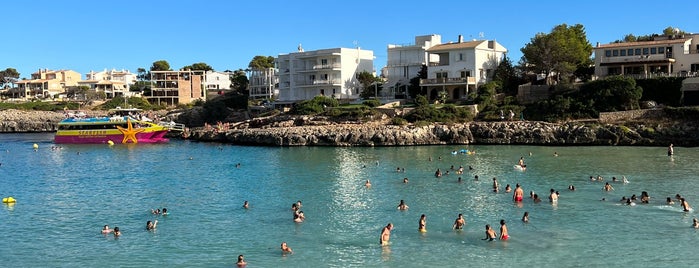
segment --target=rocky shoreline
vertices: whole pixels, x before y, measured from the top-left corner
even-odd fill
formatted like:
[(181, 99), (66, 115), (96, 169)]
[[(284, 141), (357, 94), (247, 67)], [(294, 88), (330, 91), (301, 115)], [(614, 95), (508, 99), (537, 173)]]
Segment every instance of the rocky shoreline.
[[(656, 123), (644, 122), (617, 124), (602, 124), (598, 122), (580, 122), (552, 123), (532, 121), (474, 122), (459, 124), (435, 124), (424, 126), (405, 125), (401, 126), (387, 124), (386, 120), (361, 123), (353, 122), (334, 122), (322, 117), (310, 117), (278, 116), (273, 118), (255, 119), (231, 124), (229, 129), (223, 130), (212, 127), (206, 128), (200, 127), (191, 129), (187, 134), (187, 139), (205, 142), (217, 142), (244, 145), (269, 146), (389, 146), (495, 144), (568, 146), (573, 145), (667, 146), (670, 142), (678, 146), (694, 147), (699, 145), (699, 122)], [(60, 112), (5, 110), (0, 112), (0, 133), (56, 132), (57, 123), (64, 118), (64, 114)]]
[(699, 146), (699, 128), (697, 124), (678, 123), (674, 125), (648, 125), (639, 123), (627, 125), (605, 124), (586, 122), (551, 123), (534, 121), (474, 122), (460, 124), (435, 124), (419, 127), (410, 125), (402, 126), (390, 125), (385, 122), (355, 123), (335, 123), (306, 117), (296, 118), (291, 117), (283, 120), (261, 125), (254, 120), (227, 130), (205, 129), (198, 128), (191, 131), (189, 138), (198, 141), (229, 143), (243, 145), (282, 146), (388, 146), (492, 144), (569, 146), (576, 145), (666, 146), (671, 143), (680, 146)]

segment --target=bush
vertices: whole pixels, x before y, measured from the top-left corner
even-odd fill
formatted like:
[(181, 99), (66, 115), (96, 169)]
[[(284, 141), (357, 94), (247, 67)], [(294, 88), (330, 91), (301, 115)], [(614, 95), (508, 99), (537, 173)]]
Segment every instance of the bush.
[(409, 122), (405, 119), (400, 117), (395, 117), (391, 119), (391, 124), (394, 125), (402, 126), (407, 124)]
[(376, 107), (381, 106), (381, 102), (379, 100), (375, 99), (369, 99), (364, 101), (363, 101), (362, 105), (363, 104), (367, 106), (372, 108)]

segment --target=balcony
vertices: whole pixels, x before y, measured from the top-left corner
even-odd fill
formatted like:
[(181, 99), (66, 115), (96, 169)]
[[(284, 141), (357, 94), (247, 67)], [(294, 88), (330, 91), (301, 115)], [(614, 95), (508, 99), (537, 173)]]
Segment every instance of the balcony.
[(332, 63), (334, 64), (322, 64), (312, 66), (313, 70), (320, 70), (333, 69), (337, 69), (341, 68), (341, 64), (337, 63)]
[(476, 81), (475, 77), (460, 77), (458, 78), (438, 78), (420, 79), (420, 86), (427, 86), (448, 85), (475, 85)]

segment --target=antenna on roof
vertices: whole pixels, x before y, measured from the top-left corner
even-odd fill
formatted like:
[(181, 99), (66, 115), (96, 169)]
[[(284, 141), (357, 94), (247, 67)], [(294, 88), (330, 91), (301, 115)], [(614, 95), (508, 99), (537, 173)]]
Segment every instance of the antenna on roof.
[(478, 37), (479, 35), (479, 38), (483, 39), (484, 37), (484, 32), (479, 32)]

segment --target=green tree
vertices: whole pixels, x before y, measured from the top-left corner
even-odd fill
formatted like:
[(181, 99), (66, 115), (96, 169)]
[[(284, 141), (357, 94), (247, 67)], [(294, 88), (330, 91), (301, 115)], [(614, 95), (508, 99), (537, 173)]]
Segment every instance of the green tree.
[(274, 57), (270, 56), (262, 56), (258, 55), (253, 58), (250, 62), (248, 66), (248, 68), (256, 70), (265, 69), (274, 67)]
[(238, 92), (239, 92), (244, 95), (249, 96), (249, 89), (248, 91), (249, 81), (246, 74), (246, 73), (243, 69), (239, 69), (235, 71), (234, 71), (232, 76), (231, 77), (231, 88)]
[(360, 93), (360, 97), (365, 98), (378, 97), (378, 91), (379, 93), (384, 86), (380, 83), (381, 79), (366, 71), (363, 71), (357, 74), (357, 79), (359, 83), (360, 83), (362, 87), (362, 91)]
[(209, 65), (203, 62), (198, 62), (200, 63), (193, 63), (195, 64), (185, 66), (180, 69), (184, 70), (190, 70), (207, 71), (211, 71), (215, 70)]
[(144, 68), (138, 68), (137, 71), (137, 80), (140, 81), (149, 81), (150, 79), (150, 73)]
[(165, 60), (159, 60), (154, 62), (150, 68), (150, 71), (170, 71), (172, 70), (169, 63)]
[(501, 92), (510, 95), (517, 95), (518, 87), (522, 80), (519, 76), (517, 71), (510, 60), (506, 55), (495, 70), (493, 80), (499, 83), (501, 87), (499, 88)]
[(638, 101), (641, 99), (643, 91), (641, 87), (637, 86), (635, 79), (629, 77), (619, 76), (610, 76), (603, 79), (590, 82), (583, 84), (580, 89), (580, 95), (576, 98), (582, 102), (591, 101), (594, 110), (598, 112), (605, 112), (623, 110), (638, 109), (639, 105)]
[(420, 79), (426, 79), (427, 77), (427, 66), (423, 64), (421, 69), (416, 76), (411, 79), (410, 80), (410, 84), (408, 88), (408, 94), (411, 98), (415, 98), (419, 95), (424, 95), (427, 93), (423, 92), (422, 93), (422, 88), (420, 86)]
[(569, 26), (564, 23), (553, 28), (550, 34), (538, 33), (520, 50), (523, 54), (521, 62), (532, 72), (545, 75), (547, 83), (551, 84), (552, 82), (549, 78), (550, 74), (555, 74), (557, 79), (571, 79), (574, 71), (580, 67), (590, 66), (592, 63), (591, 57), (593, 48), (587, 39), (584, 27), (579, 24)]
[(16, 82), (20, 75), (20, 74), (16, 69), (12, 68), (7, 68), (4, 70), (0, 71), (0, 88), (3, 88), (7, 86), (12, 86), (12, 84)]

